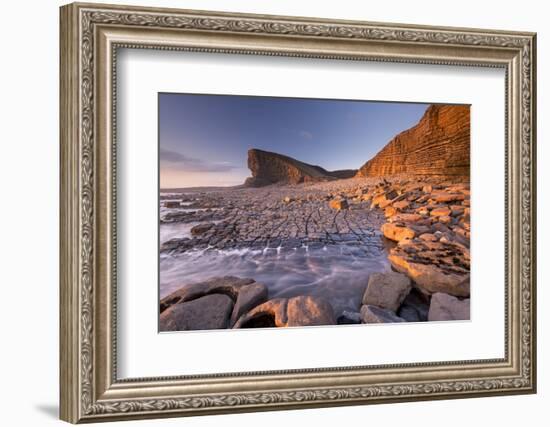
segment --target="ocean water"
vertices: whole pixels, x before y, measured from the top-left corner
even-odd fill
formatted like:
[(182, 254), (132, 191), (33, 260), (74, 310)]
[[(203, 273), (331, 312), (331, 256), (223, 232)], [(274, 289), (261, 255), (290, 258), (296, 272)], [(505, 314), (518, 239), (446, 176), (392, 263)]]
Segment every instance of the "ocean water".
[[(267, 286), (270, 298), (304, 295), (312, 295), (324, 297), (330, 302), (337, 316), (344, 311), (359, 311), (362, 297), (371, 273), (389, 271), (390, 267), (387, 257), (386, 249), (380, 239), (380, 245), (372, 245), (368, 247), (349, 246), (344, 244), (335, 244), (315, 249), (306, 247), (292, 248), (216, 250), (216, 249), (190, 251), (176, 255), (160, 254), (160, 298), (164, 297), (187, 284), (203, 281), (213, 277), (231, 275), (239, 277), (248, 277)], [(165, 238), (188, 236), (188, 230), (193, 225), (187, 224), (161, 225), (161, 235)]]

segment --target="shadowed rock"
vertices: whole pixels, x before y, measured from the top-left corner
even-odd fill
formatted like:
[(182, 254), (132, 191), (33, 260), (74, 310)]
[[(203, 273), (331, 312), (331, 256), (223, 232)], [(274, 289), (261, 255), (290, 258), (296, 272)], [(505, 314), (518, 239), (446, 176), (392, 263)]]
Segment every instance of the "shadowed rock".
[(251, 171), (252, 176), (245, 181), (245, 185), (251, 187), (259, 187), (276, 183), (297, 184), (307, 182), (318, 182), (353, 177), (358, 170), (350, 170), (328, 171), (319, 166), (311, 165), (280, 154), (251, 148), (248, 152), (248, 166)]
[(288, 299), (284, 298), (277, 298), (268, 301), (256, 307), (246, 314), (244, 315), (235, 323), (234, 328), (270, 327), (284, 327), (287, 323), (287, 309)]
[(435, 293), (432, 297), (428, 316), (428, 320), (433, 321), (464, 320), (470, 320), (470, 299), (461, 300), (451, 295), (443, 293)]
[(268, 291), (265, 285), (257, 283), (254, 283), (240, 287), (231, 318), (231, 326), (233, 326), (238, 319), (245, 313), (266, 301), (268, 296)]
[(226, 295), (220, 294), (212, 294), (187, 302), (173, 305), (161, 313), (159, 326), (161, 331), (205, 330), (214, 329), (224, 329), (228, 327), (230, 314), (233, 308), (233, 302), (231, 298)]
[(179, 208), (181, 205), (180, 201), (178, 199), (177, 201), (171, 200), (167, 200), (163, 202), (165, 208)]
[(205, 223), (203, 224), (199, 224), (193, 227), (192, 227), (190, 231), (193, 236), (195, 236), (203, 234), (212, 228), (215, 225), (212, 223)]
[(241, 278), (229, 276), (223, 277), (215, 277), (203, 282), (196, 283), (183, 286), (179, 289), (161, 300), (160, 305), (160, 309), (161, 313), (170, 306), (175, 304), (179, 304), (199, 298), (203, 296), (215, 293), (220, 294), (224, 294), (230, 297), (233, 301), (237, 300), (240, 288), (255, 282), (253, 279), (245, 278)]
[[(251, 279), (226, 276), (224, 277), (216, 277), (204, 282), (196, 283), (184, 286), (175, 292), (164, 298), (160, 301), (161, 323), (161, 330), (212, 329), (226, 328), (231, 327), (242, 314), (267, 300), (268, 291), (266, 286), (255, 282)], [(225, 299), (204, 299), (209, 296), (223, 296), (228, 298), (232, 304), (226, 317), (227, 306), (221, 302)], [(213, 305), (208, 307), (204, 306), (205, 301), (211, 301)], [(188, 325), (203, 325), (199, 328), (193, 328)], [(215, 316), (211, 323), (208, 319), (208, 316)], [(227, 317), (226, 322), (221, 322), (221, 318), (225, 319)], [(203, 310), (201, 315), (199, 308)]]
[(363, 305), (361, 309), (361, 316), (363, 323), (391, 323), (406, 322), (403, 318), (398, 317), (395, 313), (390, 310), (384, 309), (376, 306), (368, 305)]
[(412, 287), (410, 279), (404, 274), (393, 272), (385, 273), (374, 273), (370, 275), (368, 285), (363, 297), (363, 304), (368, 305), (372, 305), (387, 309), (396, 312), (409, 293)]
[(401, 317), (410, 322), (420, 322), (427, 321), (428, 317), (430, 298), (413, 288), (403, 302), (396, 314)]
[(371, 208), (375, 208), (378, 207), (381, 209), (383, 209), (390, 205), (397, 197), (398, 196), (397, 192), (393, 190), (389, 190), (389, 191), (373, 196), (371, 203)]
[(361, 322), (361, 314), (358, 312), (345, 311), (338, 317), (337, 322), (337, 324), (342, 325), (356, 324), (360, 324)]

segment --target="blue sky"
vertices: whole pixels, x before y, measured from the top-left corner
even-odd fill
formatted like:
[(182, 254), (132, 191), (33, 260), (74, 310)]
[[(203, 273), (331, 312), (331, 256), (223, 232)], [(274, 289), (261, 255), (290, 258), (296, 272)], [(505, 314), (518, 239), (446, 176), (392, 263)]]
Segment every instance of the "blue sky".
[(261, 97), (160, 93), (159, 98), (159, 120), (161, 188), (170, 188), (200, 186), (223, 186), (242, 184), (250, 174), (247, 165), (247, 151), (252, 147), (287, 155), (304, 162), (321, 166), (329, 170), (358, 168), (373, 156), (398, 133), (416, 124), (430, 104)]

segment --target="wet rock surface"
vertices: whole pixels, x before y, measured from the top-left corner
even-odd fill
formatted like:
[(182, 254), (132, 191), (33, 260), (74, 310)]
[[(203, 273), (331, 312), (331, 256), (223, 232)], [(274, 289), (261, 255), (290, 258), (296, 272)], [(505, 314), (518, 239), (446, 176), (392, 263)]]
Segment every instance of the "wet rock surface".
[[(206, 192), (196, 192), (192, 197), (192, 204), (182, 209), (168, 210), (161, 215), (161, 224), (185, 223), (198, 224), (192, 228), (189, 236), (172, 239), (161, 244), (161, 253), (182, 253), (189, 250), (212, 249), (223, 250), (245, 248), (298, 248), (309, 245), (321, 245), (341, 243), (359, 246), (367, 251), (371, 248), (378, 250), (383, 249), (379, 228), (383, 221), (383, 212), (369, 209), (366, 202), (356, 199), (357, 180), (350, 179), (306, 185), (288, 186), (272, 186), (260, 188), (237, 188)], [(215, 209), (203, 207), (217, 205)]]

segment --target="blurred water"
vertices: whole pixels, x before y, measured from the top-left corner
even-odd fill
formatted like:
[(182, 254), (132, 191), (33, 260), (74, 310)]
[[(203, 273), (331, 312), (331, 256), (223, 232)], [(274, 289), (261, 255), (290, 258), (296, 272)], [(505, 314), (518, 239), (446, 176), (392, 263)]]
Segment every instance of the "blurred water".
[[(234, 250), (217, 250), (191, 251), (176, 255), (160, 255), (160, 298), (164, 297), (186, 284), (198, 282), (217, 276), (233, 275), (240, 277), (249, 277), (268, 286), (269, 298), (303, 295), (314, 295), (326, 298), (332, 305), (337, 316), (345, 310), (352, 311), (359, 311), (361, 300), (371, 272), (390, 271), (386, 250), (381, 241), (379, 245), (363, 246), (350, 246), (343, 244), (336, 244), (314, 249), (305, 247), (290, 249), (281, 248), (257, 250), (248, 249)], [(179, 224), (167, 230), (162, 230), (171, 225), (161, 225), (161, 235), (171, 235), (175, 237), (178, 232), (185, 233), (187, 224)]]
[(190, 231), (192, 227), (198, 224), (198, 222), (182, 223), (174, 223), (164, 224), (160, 225), (160, 244), (161, 244), (173, 238), (177, 238), (190, 237), (191, 235)]

